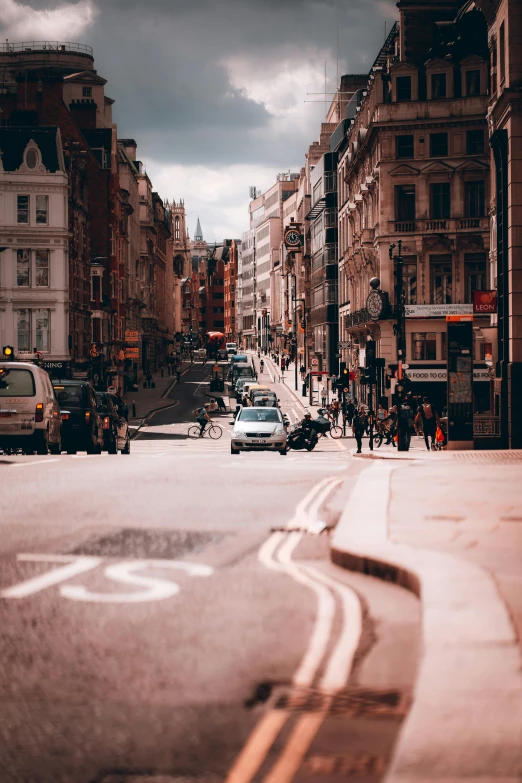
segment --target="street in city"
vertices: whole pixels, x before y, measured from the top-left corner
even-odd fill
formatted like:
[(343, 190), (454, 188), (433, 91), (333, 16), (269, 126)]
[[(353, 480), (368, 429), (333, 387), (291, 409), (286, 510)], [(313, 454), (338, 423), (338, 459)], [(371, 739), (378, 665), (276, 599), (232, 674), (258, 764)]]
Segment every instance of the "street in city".
[[(130, 456), (2, 457), (4, 500), (2, 517), (1, 622), (1, 780), (23, 782), (163, 780), (230, 781), (376, 781), (391, 773), (391, 759), (418, 772), (419, 754), (437, 769), (436, 745), (448, 719), (464, 731), (471, 701), (503, 712), (483, 716), (484, 734), (472, 760), (455, 753), (464, 773), (486, 762), (496, 767), (495, 780), (510, 779), (503, 773), (517, 762), (516, 733), (520, 718), (516, 666), (519, 651), (511, 621), (520, 629), (522, 615), (516, 510), (510, 503), (508, 480), (521, 463), (498, 456), (492, 468), (506, 489), (503, 519), (478, 496), (460, 494), (447, 472), (446, 454), (412, 451), (406, 465), (389, 446), (387, 458), (372, 461), (366, 444), (361, 458), (356, 459), (353, 439), (322, 438), (313, 452), (230, 454), (231, 413), (212, 415), (224, 433), (219, 440), (187, 438), (195, 407), (207, 401), (211, 365), (188, 365), (179, 383), (169, 382), (163, 408), (146, 418), (132, 440)], [(392, 546), (405, 544), (437, 559), (440, 575), (459, 581), (459, 562), (486, 603), (467, 590), (456, 610), (449, 590), (445, 619), (423, 615), (416, 585), (407, 583), (406, 572), (425, 580), (420, 555), (394, 571)], [(276, 383), (270, 362), (259, 379), (277, 391), (282, 408), (293, 422), (305, 413), (298, 395), (285, 383)], [(447, 642), (459, 648), (458, 670), (447, 661), (448, 688), (423, 676), (423, 667), (437, 664)], [(498, 756), (486, 737), (499, 718), (504, 730), (504, 753)], [(473, 686), (490, 665), (496, 691), (473, 694)], [(484, 660), (466, 644), (475, 633), (488, 637)], [(429, 484), (437, 488), (438, 506), (426, 508), (424, 492)], [(455, 682), (462, 666), (470, 678), (466, 698)], [(419, 748), (417, 733), (430, 727), (431, 750)], [(388, 543), (378, 537), (383, 512), (391, 526)], [(455, 462), (461, 489), (469, 478), (469, 466)], [(451, 515), (445, 509), (445, 487), (451, 489)], [(390, 475), (394, 477), (391, 507), (386, 506)], [(389, 562), (389, 574), (379, 573), (378, 561)], [(498, 531), (494, 552), (488, 545), (493, 529)], [(352, 519), (367, 520), (354, 535)], [(353, 561), (361, 552), (369, 558), (366, 565)], [(490, 625), (475, 627), (486, 611)], [(470, 627), (457, 631), (460, 616)], [(499, 581), (487, 581), (490, 566)], [(439, 716), (438, 693), (445, 697)]]

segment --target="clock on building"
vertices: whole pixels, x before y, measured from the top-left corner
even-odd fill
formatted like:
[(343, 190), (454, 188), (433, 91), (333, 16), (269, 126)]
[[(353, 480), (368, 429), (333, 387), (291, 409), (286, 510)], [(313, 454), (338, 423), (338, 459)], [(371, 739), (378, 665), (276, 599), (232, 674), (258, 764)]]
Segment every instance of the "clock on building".
[(301, 243), (301, 235), (299, 231), (295, 228), (292, 227), (287, 229), (284, 235), (284, 239), (285, 245), (289, 248), (293, 248), (300, 247)]
[(381, 317), (384, 307), (384, 298), (382, 292), (379, 290), (371, 290), (366, 301), (366, 308), (371, 319), (377, 321)]

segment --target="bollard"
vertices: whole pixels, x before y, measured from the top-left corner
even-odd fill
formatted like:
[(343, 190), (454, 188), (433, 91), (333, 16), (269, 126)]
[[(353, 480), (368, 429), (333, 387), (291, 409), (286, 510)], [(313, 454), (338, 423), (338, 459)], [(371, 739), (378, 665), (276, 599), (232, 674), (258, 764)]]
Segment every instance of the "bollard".
[(133, 418), (136, 418), (136, 405), (135, 401), (132, 401), (132, 414)]
[(160, 369), (161, 376), (163, 379), (164, 375), (164, 370), (162, 366)]

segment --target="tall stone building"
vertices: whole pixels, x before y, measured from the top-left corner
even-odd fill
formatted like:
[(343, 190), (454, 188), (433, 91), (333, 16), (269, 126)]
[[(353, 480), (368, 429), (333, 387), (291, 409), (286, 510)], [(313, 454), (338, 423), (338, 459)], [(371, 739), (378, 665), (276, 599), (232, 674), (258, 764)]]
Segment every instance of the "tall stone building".
[[(397, 368), (397, 349), (390, 309), (384, 308), (377, 318), (365, 308), (372, 278), (379, 278), (381, 291), (394, 304), (394, 265), (390, 258), (390, 245), (402, 241), (406, 306), (406, 357), (414, 394), (428, 394), (440, 410), (446, 403), (447, 315), (473, 314), (474, 290), (486, 290), (492, 285), (489, 263), (489, 228), (486, 212), (489, 199), (489, 163), (486, 145), (486, 116), (488, 83), (486, 33), (477, 12), (457, 16), (458, 3), (413, 3), (400, 1), (401, 21), (390, 33), (373, 66), (365, 90), (356, 97), (355, 114), (339, 147), (339, 235), (341, 263), (340, 274), (340, 335), (343, 346), (342, 357), (356, 375), (355, 396), (364, 401), (367, 387), (359, 384), (359, 368), (365, 366), (366, 342), (371, 339), (377, 342), (377, 357), (384, 360), (378, 375), (378, 395), (385, 395), (385, 370), (392, 375)], [(478, 413), (490, 410), (490, 394), (485, 356), (492, 352), (494, 340), (488, 317), (475, 317), (475, 409)]]

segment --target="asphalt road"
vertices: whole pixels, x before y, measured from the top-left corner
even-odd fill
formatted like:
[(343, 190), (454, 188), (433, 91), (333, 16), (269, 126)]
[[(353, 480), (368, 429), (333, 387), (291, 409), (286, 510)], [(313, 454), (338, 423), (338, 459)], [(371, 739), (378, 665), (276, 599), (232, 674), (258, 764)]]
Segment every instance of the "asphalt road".
[[(168, 783), (186, 781), (335, 783), (348, 778), (364, 783), (381, 780), (411, 694), (418, 652), (419, 612), (416, 600), (403, 590), (337, 569), (328, 560), (328, 527), (334, 524), (361, 467), (341, 444), (325, 438), (312, 453), (230, 455), (230, 415), (217, 417), (225, 430), (221, 440), (190, 441), (186, 436), (193, 409), (204, 401), (210, 367), (194, 366), (170, 394), (173, 405), (148, 419), (127, 456), (8, 457), (1, 460), (2, 487), (0, 597), (0, 780), (4, 783)], [(277, 389), (291, 421), (299, 416), (299, 404), (283, 386)]]

